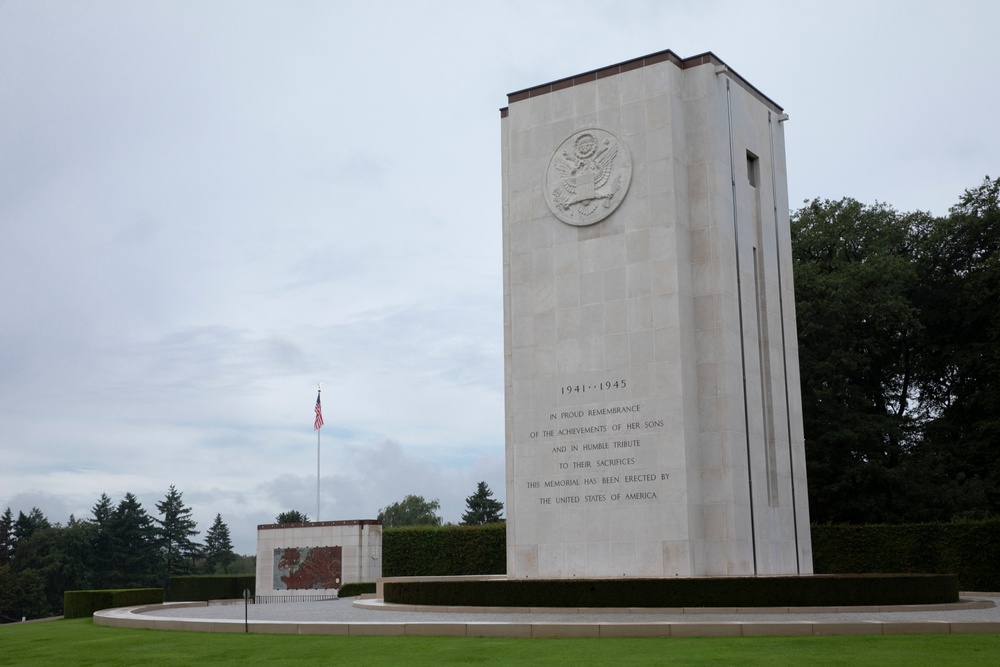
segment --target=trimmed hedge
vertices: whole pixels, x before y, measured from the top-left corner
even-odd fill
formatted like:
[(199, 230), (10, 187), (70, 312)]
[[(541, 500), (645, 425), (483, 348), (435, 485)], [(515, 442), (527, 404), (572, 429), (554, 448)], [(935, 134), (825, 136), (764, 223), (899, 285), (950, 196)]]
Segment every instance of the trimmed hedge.
[(640, 579), (426, 581), (384, 583), (385, 602), (401, 604), (452, 606), (630, 608), (638, 607), (667, 608), (692, 607), (779, 607), (926, 604), (957, 602), (959, 589), (956, 575), (899, 574), (889, 575), (819, 575), (815, 576)]
[(340, 587), (338, 594), (340, 598), (352, 597), (364, 594), (372, 594), (376, 593), (376, 582), (356, 582), (354, 583), (346, 583)]
[(814, 571), (823, 573), (882, 572), (957, 572), (961, 591), (1000, 591), (1000, 518), (982, 521), (970, 521), (941, 524), (875, 525), (812, 525), (812, 538)]
[(243, 590), (250, 589), (251, 596), (255, 595), (255, 575), (192, 575), (170, 577), (168, 593), (168, 599), (175, 602), (184, 601), (202, 601), (226, 599), (243, 599)]
[(481, 526), (411, 527), (385, 529), (383, 533), (383, 576), (444, 576), (478, 574), (502, 574), (506, 572), (506, 527), (504, 522)]
[[(1000, 519), (941, 524), (869, 525), (815, 525), (811, 527), (814, 571), (818, 574), (888, 573), (957, 573), (961, 590), (1000, 591)], [(506, 572), (506, 542), (505, 523), (478, 527), (422, 527), (385, 529), (383, 536), (383, 576), (440, 576), (478, 574), (502, 574)]]
[(164, 590), (159, 588), (136, 589), (90, 590), (65, 591), (64, 596), (64, 618), (68, 619), (92, 616), (94, 612), (105, 609), (152, 604), (161, 604), (164, 600)]

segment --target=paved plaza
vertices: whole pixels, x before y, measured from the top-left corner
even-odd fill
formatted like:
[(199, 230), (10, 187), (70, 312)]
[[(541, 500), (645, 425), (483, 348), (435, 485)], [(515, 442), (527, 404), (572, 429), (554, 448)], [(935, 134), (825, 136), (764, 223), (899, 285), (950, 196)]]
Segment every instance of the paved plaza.
[(106, 610), (95, 614), (96, 625), (217, 632), (241, 632), (295, 634), (493, 636), (524, 637), (711, 636), (870, 634), (917, 634), (1000, 633), (1000, 593), (963, 593), (960, 604), (860, 608), (714, 609), (693, 608), (663, 610), (629, 609), (610, 610), (576, 609), (503, 611), (493, 608), (420, 608), (386, 604), (380, 601), (350, 599), (307, 602), (252, 604), (246, 609), (242, 601), (226, 604), (182, 603)]

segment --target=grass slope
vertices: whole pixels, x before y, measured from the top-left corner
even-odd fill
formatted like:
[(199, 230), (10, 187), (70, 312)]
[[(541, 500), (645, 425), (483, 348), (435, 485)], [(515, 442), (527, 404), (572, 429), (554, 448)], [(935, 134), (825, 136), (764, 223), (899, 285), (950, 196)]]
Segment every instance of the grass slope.
[(94, 626), (90, 619), (69, 620), (0, 626), (0, 665), (139, 665), (153, 667), (164, 665), (288, 665), (319, 664), (354, 665), (666, 665), (874, 665), (881, 667), (925, 665), (1000, 665), (1000, 635), (945, 635), (683, 639), (504, 639), (409, 637), (361, 637), (219, 634), (110, 628)]

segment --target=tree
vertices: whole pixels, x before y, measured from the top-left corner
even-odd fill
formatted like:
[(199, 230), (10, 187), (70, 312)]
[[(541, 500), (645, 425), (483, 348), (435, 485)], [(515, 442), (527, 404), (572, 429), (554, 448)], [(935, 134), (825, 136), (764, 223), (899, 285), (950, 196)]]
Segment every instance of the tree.
[(23, 616), (30, 619), (43, 617), (49, 615), (49, 611), (44, 592), (44, 582), (41, 576), (34, 570), (18, 573), (13, 572), (11, 566), (6, 564), (0, 564), (0, 623), (19, 622)]
[(1000, 514), (1000, 345), (1000, 180), (987, 177), (981, 185), (966, 192), (945, 218), (922, 213), (901, 214), (882, 204), (867, 206), (852, 200), (812, 202), (792, 216), (792, 237), (801, 383), (811, 517), (816, 522), (889, 523), (980, 518)]
[(4, 565), (9, 564), (13, 551), (13, 527), (14, 521), (10, 507), (7, 507), (0, 518), (0, 565)]
[(191, 517), (192, 509), (184, 505), (181, 492), (171, 485), (163, 501), (156, 503), (156, 507), (162, 518), (155, 520), (159, 527), (157, 531), (157, 544), (162, 555), (164, 582), (165, 586), (170, 575), (189, 573), (200, 546), (191, 539), (200, 532), (195, 529), (196, 523)]
[(462, 517), (462, 525), (483, 525), (498, 522), (502, 520), (503, 503), (492, 498), (493, 493), (484, 480), (478, 483), (476, 493), (466, 498), (467, 510)]
[(1000, 513), (1000, 395), (1000, 180), (987, 177), (980, 186), (966, 191), (947, 217), (936, 220), (928, 237), (921, 265), (925, 277), (921, 318), (926, 332), (928, 351), (923, 390), (929, 398), (927, 427), (915, 460), (914, 473), (921, 477), (920, 502), (929, 503), (925, 519), (948, 520), (961, 517), (980, 518)]
[(38, 507), (32, 507), (31, 511), (26, 516), (23, 512), (19, 512), (18, 517), (14, 523), (13, 528), (13, 539), (15, 552), (17, 547), (17, 542), (28, 539), (35, 531), (50, 528), (51, 524)]
[(111, 498), (103, 492), (98, 502), (92, 509), (94, 530), (92, 534), (92, 541), (93, 585), (100, 589), (110, 587), (111, 581), (113, 551), (112, 518), (114, 513)]
[(93, 525), (85, 521), (79, 521), (72, 516), (66, 526), (57, 525), (35, 530), (30, 536), (20, 541), (10, 568), (19, 576), (30, 573), (37, 574), (42, 582), (46, 606), (49, 614), (62, 607), (65, 590), (90, 589), (92, 580), (91, 545)]
[(225, 574), (248, 574), (252, 575), (256, 573), (256, 555), (243, 555), (235, 554), (232, 562), (226, 567)]
[(835, 202), (814, 200), (794, 215), (791, 224), (803, 411), (809, 483), (810, 514), (815, 521), (881, 522), (901, 520), (901, 464), (916, 441), (920, 418), (919, 401), (915, 401), (922, 329), (914, 297), (919, 284), (916, 263), (920, 237), (930, 223), (927, 214), (902, 215), (886, 205), (866, 206), (850, 198)]
[(205, 573), (223, 573), (228, 565), (235, 557), (228, 527), (222, 520), (221, 515), (217, 513), (214, 523), (206, 534), (204, 554), (205, 558)]
[(70, 590), (92, 589), (93, 579), (93, 552), (91, 548), (95, 526), (89, 521), (77, 519), (71, 514), (68, 523), (59, 529), (53, 555), (46, 568), (47, 589), (51, 594), (50, 601), (55, 605), (61, 607), (63, 603), (64, 591)]
[(111, 535), (111, 549), (110, 560), (112, 569), (109, 573), (110, 585), (123, 588), (149, 586), (157, 580), (155, 574), (160, 557), (157, 547), (157, 537), (153, 520), (130, 491), (117, 505), (108, 522)]
[(402, 501), (389, 505), (379, 511), (378, 518), (385, 527), (395, 527), (421, 525), (441, 526), (442, 522), (441, 517), (437, 515), (440, 505), (437, 499), (427, 501), (422, 496), (408, 495)]
[(106, 493), (103, 492), (99, 500), (92, 509), (92, 513), (94, 517), (93, 522), (99, 526), (106, 526), (114, 512), (114, 508), (111, 499)]
[(308, 523), (309, 519), (307, 515), (296, 510), (291, 510), (280, 513), (276, 518), (275, 523), (279, 524)]
[[(11, 565), (12, 571), (22, 571), (27, 570), (31, 561), (26, 550), (32, 538), (36, 533), (50, 529), (51, 524), (38, 507), (33, 507), (27, 515), (19, 511), (17, 519), (10, 523), (12, 515), (8, 509), (3, 516), (2, 522), (11, 524), (7, 530), (6, 547), (8, 561)], [(23, 553), (20, 557), (19, 552)]]

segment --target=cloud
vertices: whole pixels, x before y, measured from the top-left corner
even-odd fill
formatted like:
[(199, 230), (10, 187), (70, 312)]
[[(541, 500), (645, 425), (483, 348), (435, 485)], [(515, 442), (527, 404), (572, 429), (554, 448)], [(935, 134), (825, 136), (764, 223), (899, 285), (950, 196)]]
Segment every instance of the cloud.
[(0, 8), (0, 239), (0, 506), (28, 512), (35, 503), (56, 522), (87, 513), (103, 491), (117, 500), (130, 490), (150, 509), (174, 483), (194, 510), (203, 532), (221, 512), (243, 552), (252, 550), (255, 528), (286, 508), (314, 512), (314, 381), (324, 379), (323, 517), (366, 518), (408, 493), (440, 498), (446, 520), (456, 521), (479, 480), (503, 492), (502, 268), (499, 110), (511, 92), (667, 48), (685, 57), (711, 50), (791, 113), (785, 125), (791, 206), (809, 197), (852, 197), (941, 214), (996, 165), (1000, 136), (991, 131), (1000, 92), (989, 84), (1000, 49), (991, 29), (1000, 17), (996, 3), (843, 3), (633, 2), (614, 7), (598, 2), (415, 3), (241, 3), (238, 13), (225, 3), (3, 3)]

